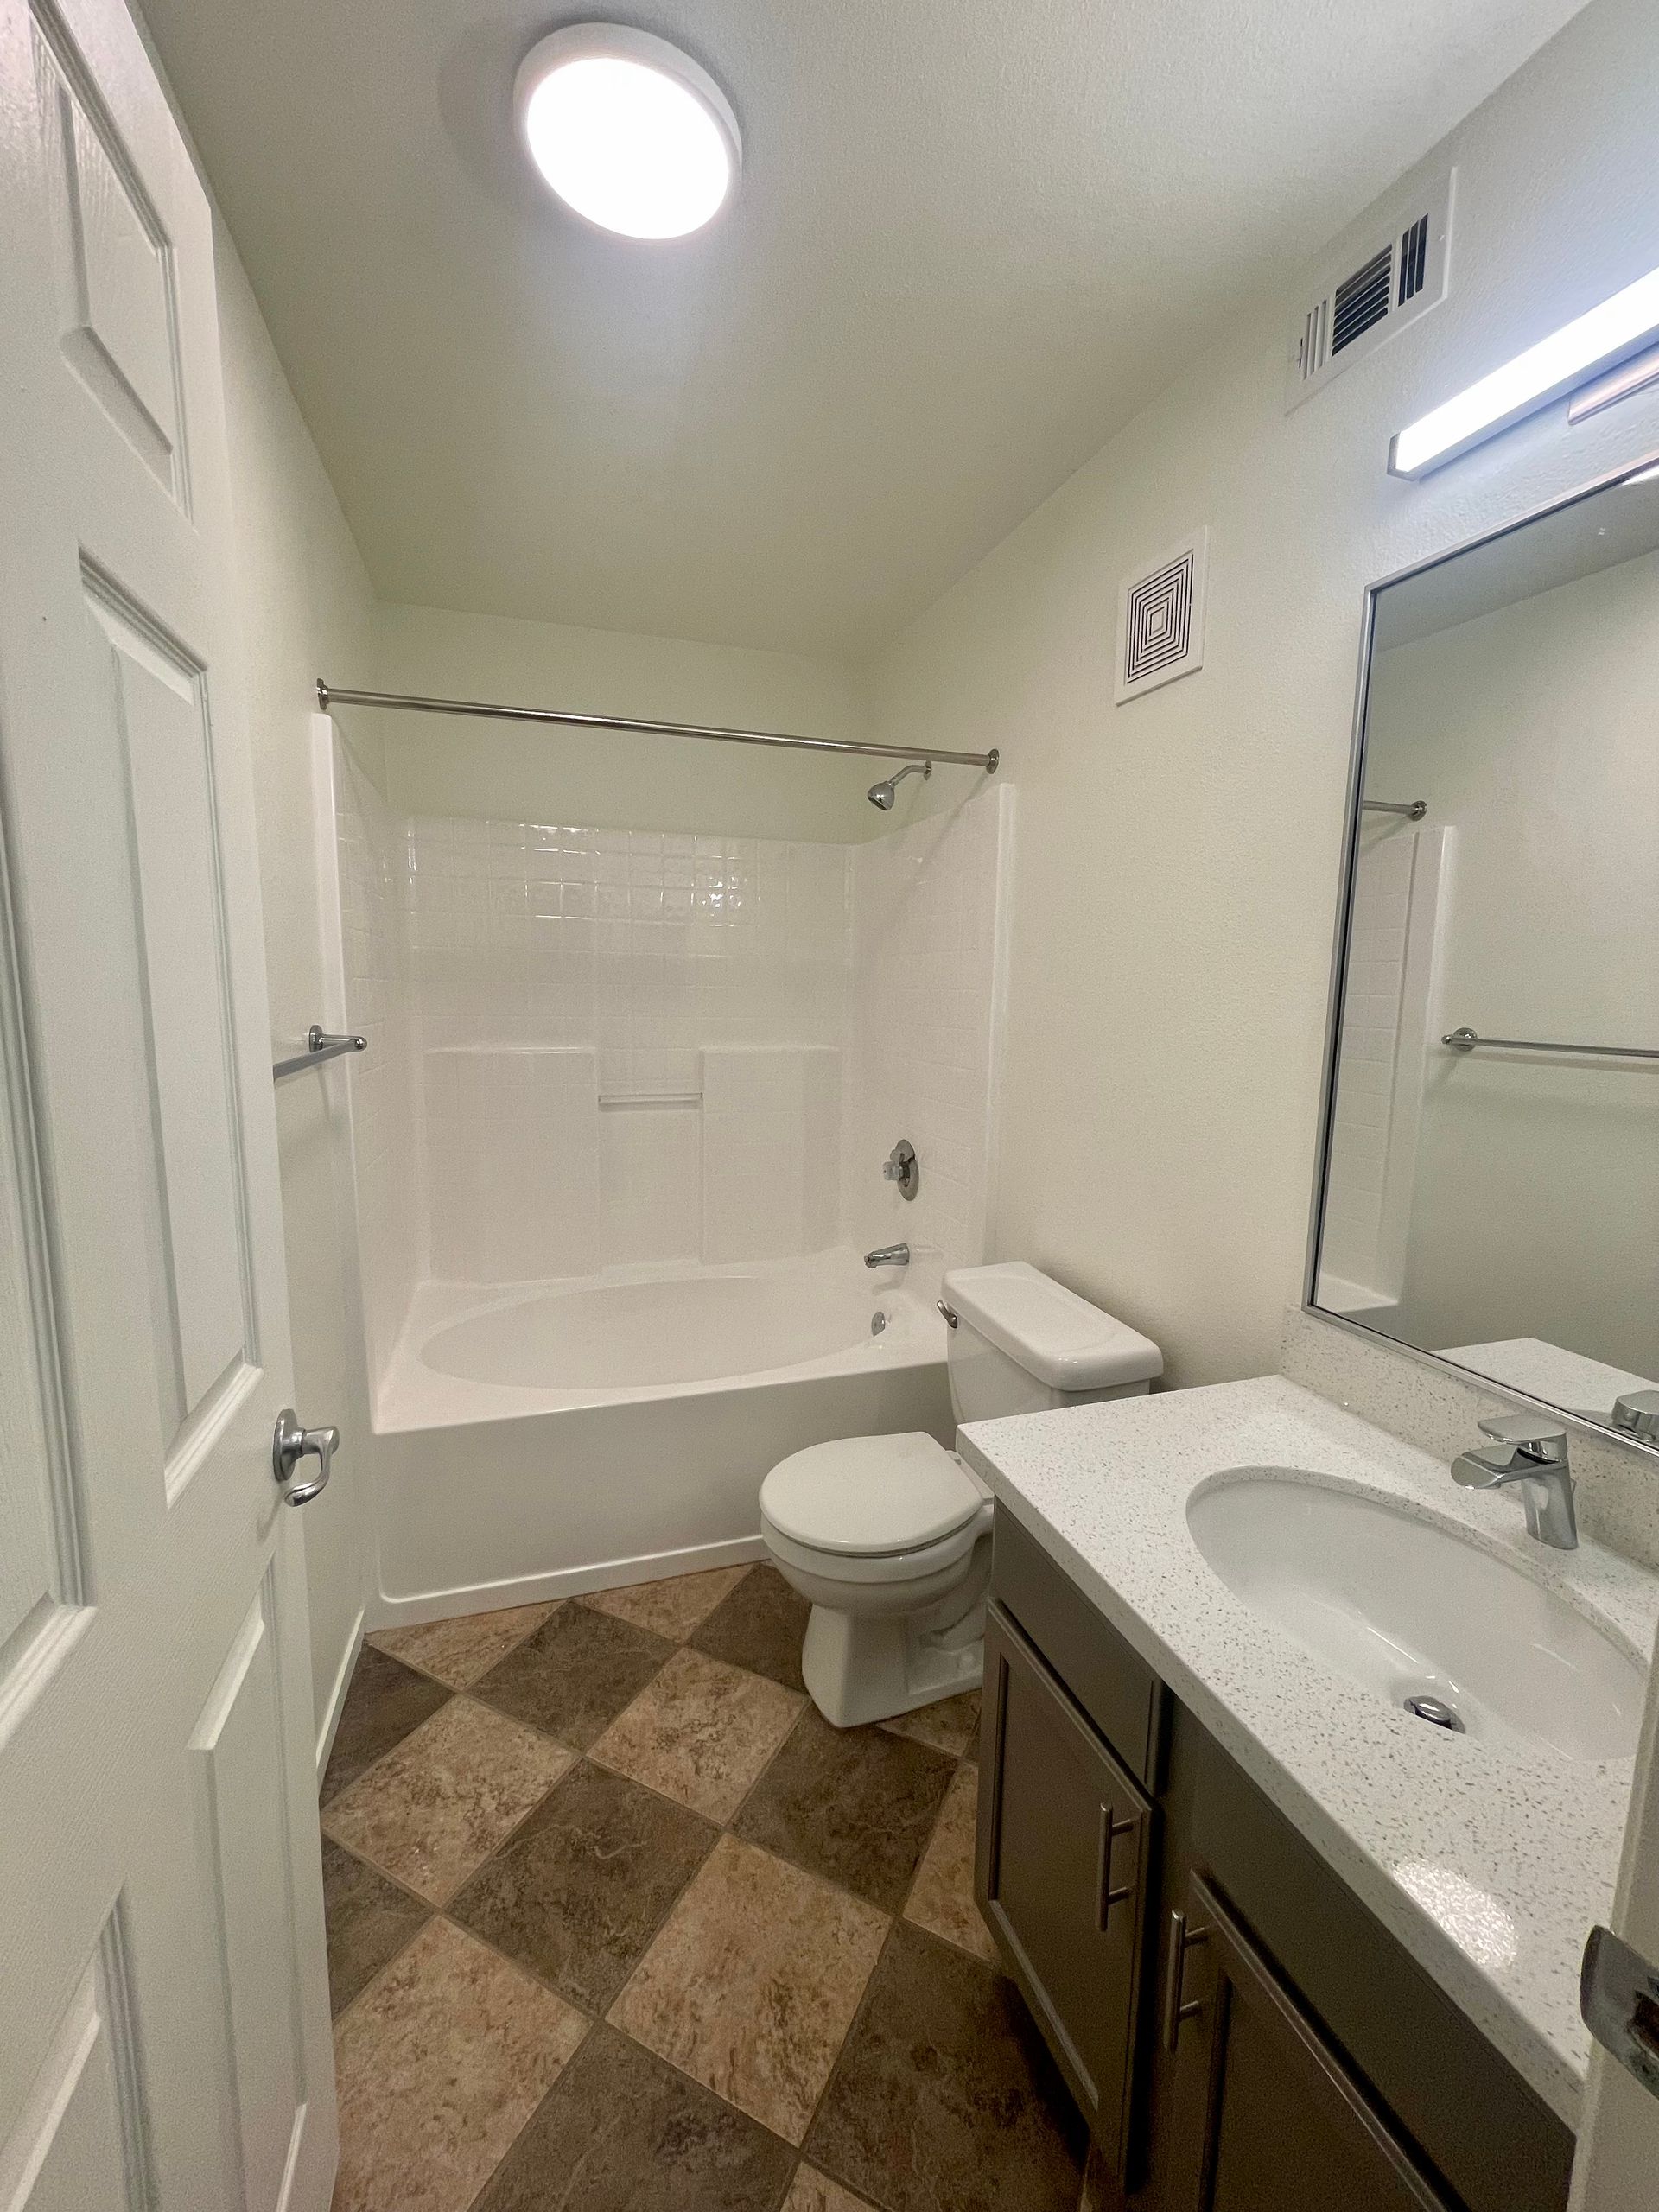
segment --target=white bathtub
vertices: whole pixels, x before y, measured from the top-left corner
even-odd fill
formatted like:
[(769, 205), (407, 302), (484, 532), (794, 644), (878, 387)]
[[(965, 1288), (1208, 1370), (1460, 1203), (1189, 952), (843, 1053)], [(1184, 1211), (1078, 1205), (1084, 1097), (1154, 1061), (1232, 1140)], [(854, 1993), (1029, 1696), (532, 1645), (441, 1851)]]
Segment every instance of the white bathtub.
[(857, 1253), (835, 1249), (803, 1260), (717, 1267), (639, 1267), (575, 1281), (490, 1289), (430, 1281), (419, 1286), (378, 1396), (373, 1464), (381, 1596), (372, 1626), (531, 1600), (761, 1556), (757, 1491), (766, 1471), (787, 1453), (837, 1435), (925, 1428), (948, 1444), (953, 1437), (936, 1263), (919, 1253), (909, 1269), (867, 1270)]

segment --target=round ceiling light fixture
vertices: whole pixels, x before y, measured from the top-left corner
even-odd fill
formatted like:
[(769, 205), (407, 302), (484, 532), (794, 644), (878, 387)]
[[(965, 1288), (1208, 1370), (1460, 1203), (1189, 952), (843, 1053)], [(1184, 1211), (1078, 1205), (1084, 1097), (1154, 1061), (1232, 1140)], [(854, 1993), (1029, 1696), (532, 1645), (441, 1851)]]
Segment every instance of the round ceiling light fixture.
[(741, 168), (741, 134), (731, 105), (709, 74), (670, 42), (644, 31), (607, 23), (582, 23), (557, 29), (537, 43), (517, 71), (514, 111), (531, 158), (546, 183), (572, 210), (603, 229), (645, 240), (684, 237), (709, 222), (731, 196)]

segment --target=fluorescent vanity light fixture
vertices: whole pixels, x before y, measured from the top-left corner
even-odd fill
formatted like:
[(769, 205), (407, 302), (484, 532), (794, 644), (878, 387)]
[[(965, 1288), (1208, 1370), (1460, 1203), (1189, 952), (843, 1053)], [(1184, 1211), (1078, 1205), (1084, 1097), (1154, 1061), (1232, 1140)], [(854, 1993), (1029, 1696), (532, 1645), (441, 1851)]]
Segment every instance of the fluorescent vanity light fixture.
[(1659, 327), (1659, 272), (1657, 269), (1613, 296), (1396, 434), (1390, 447), (1389, 472), (1404, 478), (1421, 478), (1563, 395), (1593, 374), (1639, 350)]
[(733, 109), (717, 85), (699, 66), (668, 41), (641, 30), (603, 23), (582, 23), (556, 30), (536, 44), (518, 70), (514, 91), (515, 113), (530, 156), (546, 183), (572, 210), (601, 228), (638, 239), (682, 238), (708, 224), (732, 196), (741, 167), (741, 135)]

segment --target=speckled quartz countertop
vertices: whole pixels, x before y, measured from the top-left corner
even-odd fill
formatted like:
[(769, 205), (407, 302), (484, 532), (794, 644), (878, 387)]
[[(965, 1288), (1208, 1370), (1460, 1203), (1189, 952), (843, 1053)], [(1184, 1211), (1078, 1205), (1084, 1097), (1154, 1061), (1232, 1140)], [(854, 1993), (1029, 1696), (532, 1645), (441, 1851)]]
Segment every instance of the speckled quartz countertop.
[(1340, 1675), (1247, 1607), (1210, 1568), (1188, 1531), (1186, 1502), (1205, 1478), (1236, 1468), (1298, 1470), (1387, 1497), (1411, 1513), (1450, 1525), (1589, 1611), (1644, 1663), (1659, 1620), (1659, 1577), (1593, 1544), (1556, 1554), (1528, 1539), (1516, 1497), (1460, 1490), (1440, 1462), (1280, 1376), (964, 1426), (958, 1446), (1011, 1513), (1096, 1605), (1351, 1888), (1566, 2121), (1575, 2127), (1590, 2048), (1576, 2005), (1579, 1963), (1588, 1929), (1610, 1910), (1632, 1777), (1631, 1760), (1589, 1763), (1538, 1747), (1443, 1734)]

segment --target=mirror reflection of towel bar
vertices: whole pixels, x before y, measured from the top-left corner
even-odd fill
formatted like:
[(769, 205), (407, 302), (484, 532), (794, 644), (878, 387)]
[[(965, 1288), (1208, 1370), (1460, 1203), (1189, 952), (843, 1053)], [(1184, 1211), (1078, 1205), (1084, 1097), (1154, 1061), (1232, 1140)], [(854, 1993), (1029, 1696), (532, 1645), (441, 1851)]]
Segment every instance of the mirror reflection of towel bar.
[(1407, 802), (1392, 802), (1377, 799), (1363, 799), (1361, 810), (1377, 811), (1400, 816), (1414, 821), (1422, 819), (1427, 812), (1427, 802), (1421, 799)]
[(1478, 1047), (1507, 1050), (1531, 1051), (1640, 1060), (1659, 1060), (1659, 1050), (1586, 1044), (1523, 1040), (1482, 1036), (1465, 1026), (1444, 1034), (1440, 1041), (1452, 1050), (1466, 1053)]

